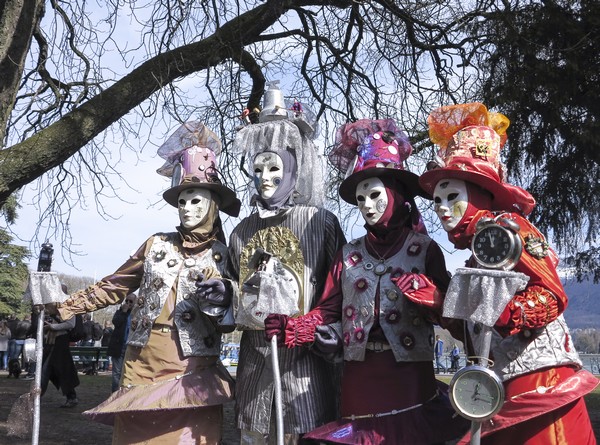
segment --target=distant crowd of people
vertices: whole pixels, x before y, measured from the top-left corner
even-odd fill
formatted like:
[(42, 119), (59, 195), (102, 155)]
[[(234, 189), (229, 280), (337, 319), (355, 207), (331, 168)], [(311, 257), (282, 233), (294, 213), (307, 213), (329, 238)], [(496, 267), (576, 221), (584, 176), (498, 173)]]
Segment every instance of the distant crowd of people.
[(461, 354), (459, 346), (455, 343), (453, 343), (452, 349), (449, 351), (447, 356), (450, 360), (450, 366), (446, 366), (447, 362), (443, 363), (442, 361), (445, 353), (444, 342), (439, 335), (437, 335), (434, 347), (435, 372), (439, 374), (440, 371), (445, 373), (450, 372), (457, 372), (460, 368), (460, 354)]
[[(75, 388), (79, 385), (78, 371), (71, 353), (71, 346), (107, 347), (106, 359), (97, 363), (93, 356), (83, 357), (84, 366), (81, 370), (82, 374), (93, 375), (101, 371), (105, 372), (112, 371), (112, 391), (118, 390), (131, 310), (136, 296), (132, 294), (115, 313), (111, 321), (106, 320), (103, 325), (93, 320), (90, 314), (84, 314), (78, 323), (75, 316), (65, 321), (49, 315), (44, 316), (44, 331), (41, 385), (42, 395), (45, 393), (49, 382), (53, 383), (57, 389), (62, 391), (66, 398), (63, 408), (73, 407), (79, 404)], [(8, 371), (8, 378), (22, 378), (33, 381), (36, 371), (35, 354), (33, 350), (26, 351), (26, 339), (36, 339), (38, 314), (26, 314), (21, 320), (14, 314), (9, 316), (7, 320), (0, 320), (0, 370)]]

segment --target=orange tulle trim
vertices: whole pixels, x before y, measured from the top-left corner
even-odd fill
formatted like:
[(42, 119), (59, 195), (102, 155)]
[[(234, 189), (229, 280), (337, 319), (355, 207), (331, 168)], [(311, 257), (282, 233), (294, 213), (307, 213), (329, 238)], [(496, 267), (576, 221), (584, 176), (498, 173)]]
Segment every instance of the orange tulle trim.
[(428, 118), (429, 130), (429, 135), (432, 142), (442, 147), (446, 147), (452, 138), (452, 136), (462, 129), (469, 126), (488, 126), (495, 130), (501, 139), (501, 146), (506, 142), (506, 131), (510, 123), (509, 119), (501, 113), (488, 112), (487, 108), (482, 103), (468, 103), (441, 107), (432, 111)]

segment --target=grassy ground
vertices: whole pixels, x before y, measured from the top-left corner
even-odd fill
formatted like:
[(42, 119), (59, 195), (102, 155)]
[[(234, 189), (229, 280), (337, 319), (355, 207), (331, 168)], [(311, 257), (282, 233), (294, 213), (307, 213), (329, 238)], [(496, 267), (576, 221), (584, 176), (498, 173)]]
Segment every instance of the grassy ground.
[[(80, 375), (81, 384), (77, 389), (80, 402), (78, 406), (68, 409), (58, 408), (64, 401), (64, 397), (51, 386), (41, 400), (41, 423), (39, 439), (39, 445), (104, 445), (111, 444), (112, 428), (107, 426), (86, 420), (80, 413), (97, 405), (109, 396), (111, 383), (109, 374), (95, 376)], [(22, 394), (28, 393), (32, 382), (21, 379), (6, 378), (6, 372), (0, 372), (0, 443), (14, 445), (31, 445), (31, 438), (7, 437), (8, 426), (7, 421), (11, 409)], [(596, 435), (600, 438), (600, 386), (585, 398)], [(224, 445), (237, 445), (239, 441), (239, 433), (233, 426), (233, 403), (225, 405)], [(448, 382), (451, 377), (441, 376), (440, 380)]]

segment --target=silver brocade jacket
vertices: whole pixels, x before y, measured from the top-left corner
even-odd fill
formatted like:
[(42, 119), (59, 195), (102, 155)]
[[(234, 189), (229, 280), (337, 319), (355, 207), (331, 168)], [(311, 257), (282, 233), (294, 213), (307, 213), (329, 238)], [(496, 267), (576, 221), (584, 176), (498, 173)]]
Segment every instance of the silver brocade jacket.
[(431, 239), (415, 232), (411, 232), (400, 250), (394, 255), (383, 262), (371, 256), (366, 249), (364, 237), (352, 241), (344, 246), (343, 251), (344, 266), (341, 279), (343, 292), (342, 321), (345, 360), (364, 360), (367, 340), (374, 321), (376, 291), (379, 284), (380, 300), (379, 322), (397, 361), (431, 361), (433, 356), (433, 326), (421, 314), (417, 306), (408, 300), (391, 280), (392, 277), (401, 275), (405, 272), (426, 273), (425, 267), (426, 253)]
[(198, 300), (194, 295), (196, 288), (196, 280), (205, 269), (217, 270), (222, 276), (227, 249), (224, 244), (216, 240), (210, 248), (197, 255), (186, 258), (174, 248), (172, 238), (180, 235), (174, 233), (156, 235), (144, 263), (144, 273), (139, 290), (139, 296), (131, 316), (131, 325), (127, 344), (142, 347), (147, 344), (154, 321), (159, 315), (176, 281), (176, 300), (174, 312), (174, 321), (184, 356), (218, 356), (220, 352), (221, 335), (209, 317), (202, 312)]
[[(494, 363), (492, 368), (504, 382), (518, 376), (545, 368), (567, 365), (574, 365), (579, 368), (583, 365), (572, 341), (568, 327), (562, 314), (557, 319), (542, 328), (526, 330), (520, 333), (503, 338), (494, 330), (492, 335), (491, 356)], [(474, 342), (478, 342), (482, 329), (480, 325), (469, 322), (467, 327)]]

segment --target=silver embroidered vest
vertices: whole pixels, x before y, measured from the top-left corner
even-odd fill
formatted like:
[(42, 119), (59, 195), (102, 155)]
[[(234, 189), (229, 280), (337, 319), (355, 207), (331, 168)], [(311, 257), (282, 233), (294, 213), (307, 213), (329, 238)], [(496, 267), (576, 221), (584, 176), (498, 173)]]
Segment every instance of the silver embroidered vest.
[(344, 265), (342, 275), (343, 303), (342, 308), (342, 325), (344, 344), (344, 360), (364, 360), (367, 340), (374, 321), (375, 298), (378, 285), (380, 289), (380, 305), (379, 322), (397, 361), (431, 361), (433, 356), (433, 326), (425, 320), (417, 306), (406, 298), (391, 280), (392, 276), (399, 276), (406, 272), (425, 273), (425, 262), (427, 249), (431, 239), (415, 232), (411, 232), (399, 252), (383, 262), (371, 256), (364, 246), (365, 238), (360, 238), (343, 246), (343, 257)]
[(220, 352), (221, 335), (215, 328), (212, 322), (200, 309), (198, 299), (194, 297), (196, 278), (207, 268), (213, 268), (222, 275), (225, 263), (226, 247), (218, 241), (214, 242), (210, 248), (191, 258), (186, 258), (174, 248), (173, 239), (179, 235), (174, 233), (156, 235), (144, 264), (144, 275), (140, 286), (138, 299), (131, 316), (131, 325), (127, 344), (142, 347), (147, 343), (153, 324), (160, 313), (173, 286), (177, 283), (174, 321), (184, 356), (217, 356)]
[[(499, 375), (502, 380), (506, 381), (517, 376), (544, 368), (565, 365), (573, 365), (582, 366), (579, 356), (575, 349), (568, 327), (562, 315), (545, 327), (535, 330), (526, 330), (521, 333), (503, 338), (494, 330), (493, 333), (491, 347), (491, 357), (494, 362), (492, 369)], [(478, 337), (481, 332), (480, 326), (469, 321), (468, 326), (470, 334), (475, 342), (478, 341)]]

